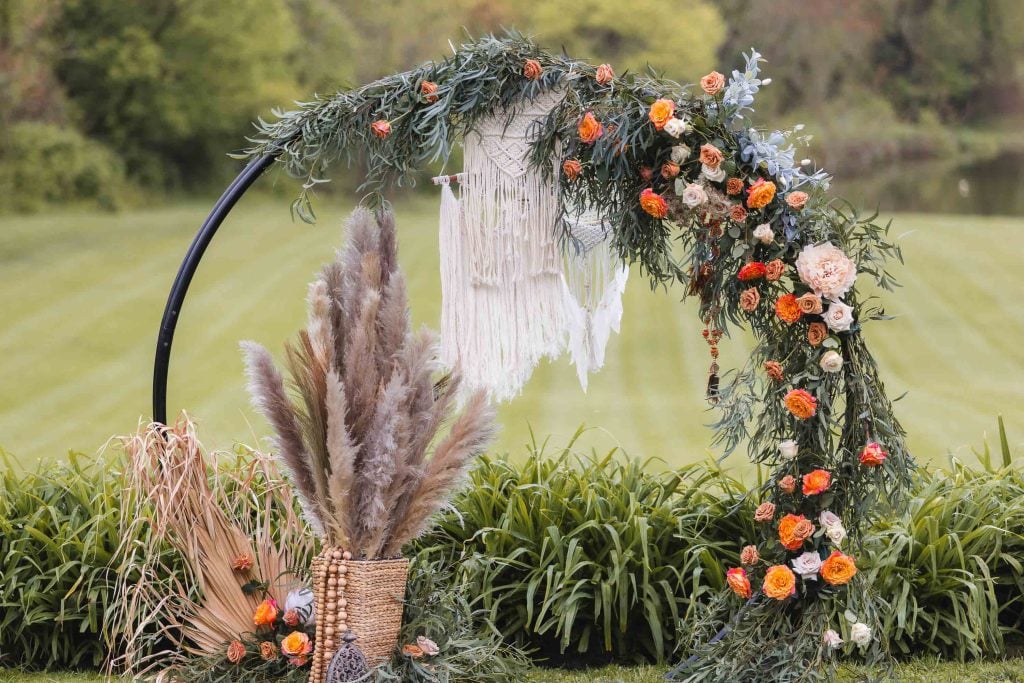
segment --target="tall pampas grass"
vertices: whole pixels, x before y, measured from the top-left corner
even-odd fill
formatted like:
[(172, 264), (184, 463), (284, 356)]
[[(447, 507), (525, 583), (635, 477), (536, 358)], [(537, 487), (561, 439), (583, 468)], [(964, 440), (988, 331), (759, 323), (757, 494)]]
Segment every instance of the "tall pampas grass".
[(426, 329), (412, 333), (405, 280), (398, 267), (396, 230), (393, 215), (357, 209), (348, 222), (346, 244), (309, 287), (307, 328), (284, 351), (289, 377), (287, 383), (266, 349), (252, 342), (242, 343), (254, 406), (265, 415), (275, 433), (275, 446), (311, 528), (330, 546), (345, 547), (357, 558), (372, 559), (398, 556), (403, 545), (426, 530), (433, 515), (445, 504), (473, 458), (484, 450), (493, 434), (494, 415), (482, 392), (470, 396), (462, 413), (454, 416), (460, 384), (457, 373), (441, 371), (436, 336)]

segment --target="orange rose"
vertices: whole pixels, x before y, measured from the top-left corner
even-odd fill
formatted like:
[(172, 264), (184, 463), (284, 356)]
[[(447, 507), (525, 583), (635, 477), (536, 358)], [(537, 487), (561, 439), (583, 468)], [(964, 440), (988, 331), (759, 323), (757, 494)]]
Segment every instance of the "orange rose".
[(768, 281), (772, 282), (777, 281), (781, 278), (785, 271), (786, 267), (785, 263), (778, 259), (774, 259), (766, 264), (766, 271), (765, 276)]
[(816, 400), (808, 391), (801, 389), (793, 389), (784, 397), (784, 402), (788, 410), (798, 419), (805, 420), (813, 417), (816, 413)]
[(818, 495), (826, 491), (830, 487), (831, 481), (831, 473), (822, 469), (816, 469), (802, 476), (802, 492), (805, 496)]
[(438, 88), (437, 84), (430, 81), (423, 81), (421, 84), (421, 92), (428, 103), (433, 103), (438, 101), (438, 96), (435, 94)]
[(402, 651), (403, 655), (416, 659), (423, 657), (424, 653), (423, 649), (419, 645), (413, 644), (407, 644), (403, 646)]
[(776, 186), (773, 182), (762, 179), (758, 179), (755, 183), (748, 188), (747, 206), (752, 209), (759, 209), (768, 205), (774, 198), (776, 191)]
[(820, 314), (823, 310), (822, 302), (820, 297), (812, 293), (806, 293), (798, 298), (797, 302), (802, 313), (807, 314)]
[(606, 85), (614, 79), (614, 71), (610, 64), (605, 63), (597, 67), (595, 79), (600, 85)]
[(777, 316), (783, 321), (789, 324), (795, 323), (800, 319), (802, 315), (800, 307), (794, 294), (786, 294), (777, 299), (775, 308)]
[(764, 362), (764, 366), (767, 376), (771, 379), (777, 382), (782, 382), (784, 379), (784, 371), (781, 364), (778, 361), (771, 360)]
[(784, 600), (790, 597), (796, 593), (796, 580), (795, 575), (786, 565), (776, 565), (769, 568), (766, 573), (762, 589), (762, 592), (769, 597), (778, 600)]
[(543, 69), (539, 61), (533, 59), (529, 59), (524, 62), (523, 73), (524, 77), (530, 80), (538, 80), (541, 76)]
[(242, 572), (250, 570), (254, 565), (253, 557), (248, 553), (242, 553), (233, 560), (231, 564), (232, 569), (236, 571)]
[(293, 631), (281, 641), (281, 652), (286, 656), (290, 658), (290, 662), (295, 665), (301, 665), (299, 662), (305, 663), (304, 659), (312, 650), (312, 644), (308, 635), (299, 631)]
[(713, 71), (701, 78), (700, 83), (702, 90), (709, 95), (714, 95), (721, 91), (725, 85), (725, 76), (717, 71)]
[(750, 262), (741, 267), (737, 275), (738, 279), (742, 281), (750, 281), (758, 279), (765, 276), (767, 271), (766, 265), (763, 262)]
[(649, 113), (649, 118), (657, 130), (662, 130), (667, 122), (672, 118), (675, 110), (675, 103), (669, 99), (658, 99), (651, 105)]
[(739, 307), (746, 312), (750, 313), (756, 310), (760, 301), (760, 294), (756, 287), (751, 287), (741, 292), (739, 299)]
[(563, 173), (569, 181), (573, 181), (577, 179), (582, 172), (582, 166), (581, 162), (575, 159), (571, 159), (564, 161), (562, 167)]
[(274, 661), (277, 657), (277, 649), (274, 643), (267, 641), (260, 642), (260, 656), (265, 661)]
[(744, 181), (741, 179), (736, 177), (727, 179), (726, 188), (726, 193), (729, 195), (736, 195), (742, 193), (744, 185)]
[(713, 169), (717, 169), (724, 159), (724, 153), (712, 144), (705, 144), (701, 146), (699, 159), (701, 163)]
[(261, 603), (257, 608), (254, 615), (254, 624), (257, 626), (272, 626), (278, 615), (278, 606), (275, 600), (268, 598)]
[(245, 645), (239, 641), (235, 640), (230, 643), (226, 652), (226, 658), (233, 664), (238, 664), (244, 657), (246, 653)]
[(862, 465), (872, 467), (882, 465), (889, 455), (878, 442), (870, 442), (864, 446), (859, 456), (859, 460)]
[(801, 191), (794, 191), (786, 195), (786, 202), (793, 210), (801, 210), (805, 205), (808, 200), (808, 194)]
[(765, 502), (760, 504), (755, 511), (754, 520), (757, 522), (769, 522), (773, 520), (776, 510), (776, 506), (770, 502)]
[(858, 571), (853, 557), (846, 555), (839, 551), (834, 551), (822, 564), (820, 572), (823, 580), (831, 585), (845, 585), (855, 576)]
[(815, 530), (813, 523), (802, 515), (796, 515), (791, 513), (786, 515), (780, 520), (778, 530), (780, 542), (785, 548), (791, 551), (795, 551), (800, 549), (805, 541), (812, 536)]
[(826, 325), (821, 322), (813, 322), (809, 325), (808, 332), (808, 341), (812, 347), (818, 347), (828, 336), (828, 331)]
[(791, 475), (787, 475), (778, 481), (779, 489), (786, 494), (790, 494), (794, 493), (796, 486), (796, 479)]
[(747, 211), (741, 204), (736, 204), (731, 206), (729, 215), (732, 220), (737, 223), (744, 223), (747, 217)]
[(664, 163), (661, 168), (661, 174), (664, 179), (672, 179), (679, 175), (680, 167), (677, 163), (669, 161)]
[(666, 218), (668, 211), (667, 201), (660, 195), (648, 188), (643, 190), (640, 196), (640, 203), (643, 210), (650, 215), (658, 219)]
[(604, 131), (602, 124), (598, 121), (592, 112), (586, 112), (578, 127), (578, 133), (582, 142), (589, 144), (596, 142), (603, 135)]
[(383, 119), (374, 121), (371, 125), (371, 129), (373, 134), (380, 139), (383, 139), (389, 136), (391, 132), (391, 125), (389, 121)]
[(751, 585), (745, 570), (741, 568), (733, 568), (727, 571), (727, 582), (729, 586), (735, 594), (742, 598), (749, 599), (752, 594)]
[(740, 558), (741, 564), (748, 566), (752, 566), (758, 563), (760, 559), (759, 553), (755, 545), (746, 545), (741, 551)]

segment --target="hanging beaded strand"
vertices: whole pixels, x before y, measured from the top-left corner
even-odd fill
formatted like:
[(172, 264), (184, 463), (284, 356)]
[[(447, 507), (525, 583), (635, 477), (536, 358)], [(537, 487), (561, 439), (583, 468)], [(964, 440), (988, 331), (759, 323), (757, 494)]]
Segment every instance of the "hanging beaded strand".
[(709, 369), (706, 392), (706, 400), (714, 405), (720, 400), (719, 387), (719, 367), (718, 362), (719, 352), (718, 343), (723, 335), (723, 331), (712, 325), (713, 313), (710, 311), (704, 320), (705, 326), (702, 332), (702, 335), (709, 346), (709, 349), (712, 360)]

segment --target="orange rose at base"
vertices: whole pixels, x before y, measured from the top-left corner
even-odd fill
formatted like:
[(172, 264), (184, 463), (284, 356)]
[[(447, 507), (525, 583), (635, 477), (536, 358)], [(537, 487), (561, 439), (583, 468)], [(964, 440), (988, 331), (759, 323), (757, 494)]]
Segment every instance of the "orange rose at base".
[(776, 191), (776, 186), (773, 182), (760, 179), (748, 188), (747, 207), (753, 209), (760, 209), (765, 207), (774, 199)]
[(870, 467), (878, 466), (884, 463), (888, 456), (888, 454), (878, 442), (870, 442), (864, 446), (859, 456), (859, 460), (861, 464)]
[(752, 595), (752, 590), (750, 582), (744, 569), (740, 568), (734, 568), (727, 571), (727, 583), (736, 595), (742, 598), (749, 599)]
[(604, 131), (602, 124), (596, 118), (592, 112), (586, 112), (578, 127), (578, 133), (582, 142), (589, 144), (596, 142), (603, 135)]
[(791, 513), (786, 515), (780, 520), (778, 530), (780, 543), (788, 550), (793, 551), (799, 550), (803, 545), (805, 541), (813, 535), (815, 528), (812, 522), (802, 515), (796, 515)]
[(822, 564), (820, 573), (824, 581), (831, 585), (844, 585), (851, 581), (858, 571), (853, 557), (846, 555), (839, 551), (834, 551)]
[(640, 196), (640, 204), (643, 210), (654, 218), (661, 219), (665, 218), (668, 213), (668, 206), (666, 200), (660, 195), (648, 188), (643, 190)]
[(282, 640), (281, 645), (281, 653), (290, 658), (289, 662), (296, 666), (301, 666), (305, 664), (308, 656), (312, 651), (312, 644), (308, 635), (298, 631), (291, 633)]
[(784, 399), (785, 405), (791, 414), (798, 419), (804, 420), (809, 419), (816, 414), (816, 400), (808, 391), (801, 389), (795, 389), (788, 392)]
[(278, 606), (275, 600), (268, 598), (261, 603), (257, 608), (254, 615), (254, 626), (272, 626), (278, 615)]
[(795, 575), (786, 565), (776, 565), (769, 568), (766, 573), (762, 589), (762, 592), (768, 597), (778, 600), (784, 600), (796, 594), (796, 580)]
[(831, 473), (822, 469), (816, 469), (802, 476), (802, 492), (804, 496), (818, 495), (829, 489), (831, 482)]
[(657, 99), (651, 106), (649, 113), (649, 119), (654, 125), (657, 130), (662, 130), (667, 122), (672, 118), (675, 110), (675, 104), (671, 99)]

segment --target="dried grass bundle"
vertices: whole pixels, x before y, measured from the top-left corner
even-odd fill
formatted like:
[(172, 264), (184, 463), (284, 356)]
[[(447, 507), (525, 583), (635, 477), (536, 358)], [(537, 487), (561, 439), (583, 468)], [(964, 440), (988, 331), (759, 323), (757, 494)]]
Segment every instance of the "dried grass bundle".
[(431, 445), (454, 410), (460, 381), (455, 373), (440, 373), (435, 335), (425, 329), (415, 334), (411, 331), (405, 280), (398, 267), (396, 230), (392, 214), (357, 209), (347, 224), (347, 244), (310, 287), (308, 324), (296, 343), (285, 346), (291, 395), (268, 350), (252, 342), (243, 343), (253, 402), (274, 428), (276, 447), (311, 526), (327, 545), (348, 548), (356, 558), (373, 559), (398, 555), (404, 544), (425, 530), (431, 516), (444, 504), (472, 458), (485, 448), (493, 433), (493, 414), (482, 393), (475, 394), (428, 458)]

